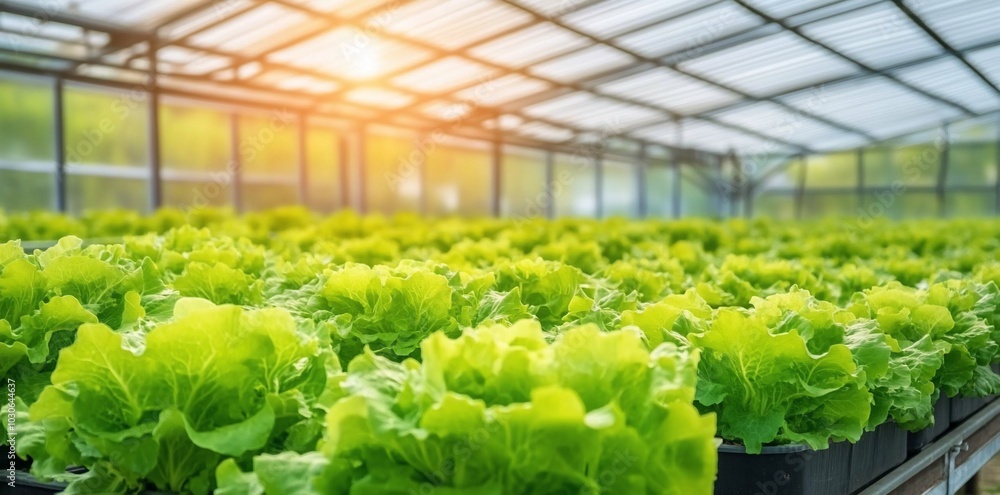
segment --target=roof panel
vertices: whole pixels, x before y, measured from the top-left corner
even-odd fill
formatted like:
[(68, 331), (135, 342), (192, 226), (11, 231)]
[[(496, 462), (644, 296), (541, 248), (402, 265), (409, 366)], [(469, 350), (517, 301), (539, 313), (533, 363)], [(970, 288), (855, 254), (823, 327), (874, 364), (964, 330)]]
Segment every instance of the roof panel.
[(545, 22), (522, 30), (473, 48), (468, 52), (474, 56), (495, 63), (515, 68), (520, 68), (549, 57), (587, 46), (593, 43), (585, 37), (567, 31), (549, 22)]
[(377, 88), (360, 88), (349, 91), (344, 96), (348, 101), (364, 105), (383, 108), (397, 108), (405, 106), (412, 102), (414, 98), (410, 95), (399, 92)]
[(454, 97), (464, 100), (476, 102), (480, 105), (499, 105), (549, 89), (551, 85), (543, 81), (516, 74), (512, 74), (494, 79), (488, 79), (477, 85), (457, 92)]
[(680, 14), (703, 5), (709, 4), (712, 0), (660, 0), (653, 2), (646, 0), (615, 0), (599, 2), (593, 5), (565, 15), (561, 19), (567, 25), (601, 38), (609, 38), (645, 25), (654, 19), (667, 17)]
[(449, 49), (459, 48), (515, 27), (531, 22), (533, 17), (520, 9), (498, 2), (471, 2), (467, 0), (420, 0), (404, 6), (386, 17), (385, 29), (390, 32), (402, 34)]
[(800, 92), (781, 98), (786, 102), (800, 109), (865, 131), (881, 140), (912, 131), (920, 130), (959, 116), (960, 112), (952, 107), (919, 95), (885, 77), (873, 77)]
[(1000, 85), (1000, 46), (996, 46), (991, 48), (969, 52), (967, 55), (967, 59), (988, 78), (996, 85)]
[(179, 39), (197, 30), (218, 22), (226, 16), (233, 16), (252, 7), (257, 4), (252, 0), (227, 0), (227, 1), (214, 4), (212, 8), (205, 9), (195, 14), (187, 16), (163, 27), (159, 32), (161, 37), (167, 39)]
[(712, 114), (712, 117), (726, 123), (750, 129), (754, 129), (774, 139), (793, 143), (812, 148), (819, 143), (834, 142), (848, 142), (859, 144), (866, 142), (866, 138), (830, 126), (797, 112), (790, 111), (777, 104), (764, 101), (740, 106)]
[(469, 61), (457, 56), (452, 56), (405, 73), (392, 79), (393, 83), (404, 88), (421, 92), (443, 92), (467, 85), (475, 81), (487, 81), (490, 75), (497, 71), (488, 66)]
[(703, 120), (684, 120), (680, 130), (681, 139), (678, 145), (684, 147), (694, 148), (722, 153), (732, 150), (740, 150), (745, 154), (759, 154), (791, 151), (787, 146), (781, 145), (773, 141), (760, 138)]
[(596, 130), (613, 134), (627, 128), (669, 118), (662, 112), (601, 97), (582, 92), (575, 92), (544, 102), (526, 107), (523, 111), (526, 115), (558, 122), (572, 126)]
[(190, 40), (195, 45), (207, 48), (214, 48), (249, 55), (256, 55), (284, 41), (300, 34), (302, 25), (310, 20), (306, 14), (277, 4), (265, 3), (212, 28), (192, 36)]
[(562, 82), (572, 82), (596, 74), (613, 70), (635, 62), (633, 57), (621, 51), (605, 45), (594, 45), (588, 48), (558, 58), (550, 61), (532, 66), (529, 70), (531, 73)]
[(943, 49), (917, 25), (911, 21), (895, 6), (889, 3), (881, 3), (831, 18), (827, 20), (806, 25), (802, 29), (805, 34), (852, 58), (872, 67), (881, 68), (944, 53)]
[(392, 16), (398, 7), (397, 2), (390, 0), (288, 0), (292, 3), (304, 6), (317, 11), (331, 13), (350, 18), (354, 17), (373, 9), (378, 9), (372, 15), (376, 18), (381, 18), (381, 16)]
[(601, 92), (637, 100), (684, 114), (693, 114), (736, 102), (741, 98), (738, 94), (722, 89), (669, 69), (657, 68), (601, 85), (595, 87)]
[(937, 0), (932, 2), (923, 0), (905, 0), (905, 4), (937, 33), (956, 49), (963, 49), (983, 43), (1000, 39), (1000, 30), (996, 28), (1000, 19), (1000, 3), (995, 0)]
[(859, 72), (855, 66), (798, 37), (791, 32), (782, 32), (681, 63), (680, 67), (709, 79), (718, 81), (748, 93), (761, 96)]
[[(96, 20), (104, 20), (113, 19), (117, 24), (140, 28), (149, 28), (159, 23), (165, 18), (196, 4), (202, 0), (101, 0), (103, 1), (72, 2), (72, 13)], [(64, 2), (56, 2), (57, 6)]]
[(572, 139), (574, 135), (571, 130), (553, 126), (540, 122), (530, 122), (519, 126), (515, 130), (516, 133), (527, 137), (552, 142), (560, 142)]
[(616, 43), (647, 57), (658, 58), (679, 51), (700, 47), (731, 34), (756, 26), (763, 25), (763, 20), (736, 4), (725, 2), (702, 9), (681, 17), (624, 35), (616, 39)]
[(793, 1), (785, 0), (749, 0), (748, 3), (770, 16), (776, 18), (781, 19), (835, 3), (838, 0), (797, 0)]
[(374, 79), (393, 71), (430, 58), (431, 52), (392, 40), (369, 37), (359, 44), (358, 33), (354, 28), (342, 27), (329, 31), (293, 46), (274, 53), (268, 56), (269, 61), (279, 62), (298, 67), (325, 72), (335, 76), (355, 80)]
[(981, 113), (996, 110), (1000, 105), (1000, 96), (996, 91), (981, 80), (957, 59), (949, 57), (932, 62), (896, 71), (894, 74), (904, 81), (935, 95), (961, 104)]

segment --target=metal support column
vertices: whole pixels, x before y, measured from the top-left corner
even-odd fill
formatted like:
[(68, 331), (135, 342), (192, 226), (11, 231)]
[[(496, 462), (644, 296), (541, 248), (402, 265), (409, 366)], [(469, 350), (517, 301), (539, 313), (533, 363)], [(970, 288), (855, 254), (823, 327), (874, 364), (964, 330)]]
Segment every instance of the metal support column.
[(54, 85), (53, 122), (53, 134), (55, 165), (55, 200), (58, 211), (63, 212), (67, 212), (66, 175), (65, 168), (66, 164), (65, 141), (63, 83), (62, 78), (56, 78)]
[(307, 137), (308, 131), (307, 118), (305, 114), (301, 113), (297, 117), (297, 143), (298, 161), (297, 165), (298, 171), (298, 196), (300, 204), (305, 205), (309, 205), (308, 179), (309, 181), (308, 165), (308, 148)]
[[(554, 188), (555, 178), (555, 155), (553, 151), (547, 150), (545, 156), (545, 182), (544, 186), (545, 208), (545, 214), (546, 218), (551, 219), (555, 218), (555, 209), (556, 197)], [(561, 187), (560, 192), (562, 191)]]
[(859, 209), (864, 209), (865, 189), (864, 158), (864, 152), (863, 148), (858, 148), (856, 152), (857, 178), (857, 205)]
[(648, 162), (648, 152), (646, 144), (642, 144), (639, 151), (639, 156), (636, 171), (638, 205), (637, 206), (637, 217), (644, 218), (648, 216), (648, 190), (646, 186), (647, 182)]
[(603, 159), (601, 155), (596, 155), (594, 159), (595, 173), (595, 214), (596, 218), (603, 218), (604, 214), (603, 181), (604, 181), (603, 172)]
[(996, 162), (997, 177), (995, 187), (995, 214), (1000, 216), (1000, 117), (998, 117), (997, 131), (997, 135), (995, 143), (995, 156), (997, 157)]
[(492, 144), (491, 169), (491, 203), (490, 212), (493, 217), (498, 218), (501, 216), (501, 195), (503, 190), (502, 179), (502, 138), (499, 121), (499, 117), (494, 120), (494, 140)]
[(244, 207), (243, 203), (242, 158), (240, 150), (240, 128), (239, 115), (235, 113), (230, 113), (230, 148), (232, 164), (230, 182), (232, 189), (232, 197), (234, 209), (238, 212), (242, 212)]
[(341, 207), (345, 209), (351, 206), (350, 199), (350, 177), (349, 170), (351, 154), (349, 148), (351, 143), (343, 133), (339, 132), (334, 135), (334, 141), (337, 145), (337, 151), (340, 203)]
[(671, 150), (671, 162), (673, 181), (673, 193), (671, 198), (672, 204), (672, 214), (675, 219), (680, 218), (682, 205), (681, 198), (681, 166), (678, 150)]
[(800, 170), (799, 174), (795, 200), (796, 216), (797, 219), (802, 219), (804, 215), (803, 214), (804, 207), (805, 189), (807, 174), (808, 163), (805, 155), (800, 155)]
[(355, 145), (357, 150), (358, 178), (358, 211), (361, 215), (367, 213), (367, 145), (367, 137), (366, 126), (362, 125), (355, 135)]
[(941, 128), (942, 138), (941, 148), (939, 151), (940, 164), (936, 184), (936, 190), (938, 205), (938, 213), (940, 217), (944, 217), (946, 213), (946, 193), (945, 189), (950, 161), (950, 143), (951, 139), (949, 126), (946, 122)]
[(149, 94), (149, 113), (148, 118), (150, 173), (150, 205), (154, 211), (162, 205), (162, 182), (159, 123), (159, 94), (157, 76), (157, 42), (154, 38), (149, 43), (149, 50), (148, 55), (150, 67), (149, 84), (148, 90)]

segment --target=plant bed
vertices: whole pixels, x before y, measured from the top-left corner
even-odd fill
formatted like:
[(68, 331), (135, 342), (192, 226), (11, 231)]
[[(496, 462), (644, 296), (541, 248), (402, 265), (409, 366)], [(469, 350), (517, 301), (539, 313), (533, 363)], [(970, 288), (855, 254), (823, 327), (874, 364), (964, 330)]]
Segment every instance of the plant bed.
[(15, 456), (13, 460), (14, 468), (17, 471), (29, 472), (32, 464), (32, 460), (30, 457), (27, 459), (22, 459), (19, 457)]
[(873, 431), (863, 434), (859, 441), (851, 446), (849, 493), (854, 493), (863, 489), (887, 472), (905, 462), (907, 457), (907, 432), (899, 427), (894, 423), (890, 422), (879, 425)]
[(833, 443), (827, 450), (815, 451), (804, 445), (765, 446), (760, 454), (748, 454), (743, 446), (723, 444), (719, 447), (718, 476), (715, 485), (715, 493), (730, 495), (842, 495), (848, 492), (851, 446), (846, 442)]
[(931, 426), (916, 432), (909, 432), (907, 436), (907, 450), (909, 455), (915, 454), (947, 432), (951, 424), (951, 400), (942, 396), (934, 405), (934, 424)]
[(996, 397), (977, 398), (961, 397), (957, 396), (950, 399), (951, 405), (951, 410), (950, 421), (951, 425), (956, 425), (964, 421), (977, 412), (992, 401)]

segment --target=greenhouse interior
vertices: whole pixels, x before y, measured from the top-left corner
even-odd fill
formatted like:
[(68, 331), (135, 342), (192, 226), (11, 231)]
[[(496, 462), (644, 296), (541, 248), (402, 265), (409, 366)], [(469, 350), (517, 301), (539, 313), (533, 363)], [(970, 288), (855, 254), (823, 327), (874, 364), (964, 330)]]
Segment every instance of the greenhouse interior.
[(888, 495), (1000, 493), (1000, 188), (1000, 1), (979, 0), (0, 0), (0, 364), (3, 386), (4, 494), (209, 495)]

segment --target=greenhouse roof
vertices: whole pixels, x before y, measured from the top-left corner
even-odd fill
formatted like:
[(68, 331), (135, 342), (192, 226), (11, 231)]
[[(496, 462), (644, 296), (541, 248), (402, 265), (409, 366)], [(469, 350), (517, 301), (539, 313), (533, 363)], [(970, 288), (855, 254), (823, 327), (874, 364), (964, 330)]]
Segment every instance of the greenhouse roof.
[(559, 144), (592, 141), (598, 136), (621, 135), (639, 142), (719, 152), (796, 154), (852, 148), (1000, 110), (1000, 4), (994, 0), (657, 0), (105, 0), (98, 2), (44, 1), (34, 2), (0, 1), (0, 69), (127, 87), (145, 85), (151, 73), (164, 93), (267, 106), (286, 106), (319, 115), (430, 130), (459, 122), (467, 136)]

